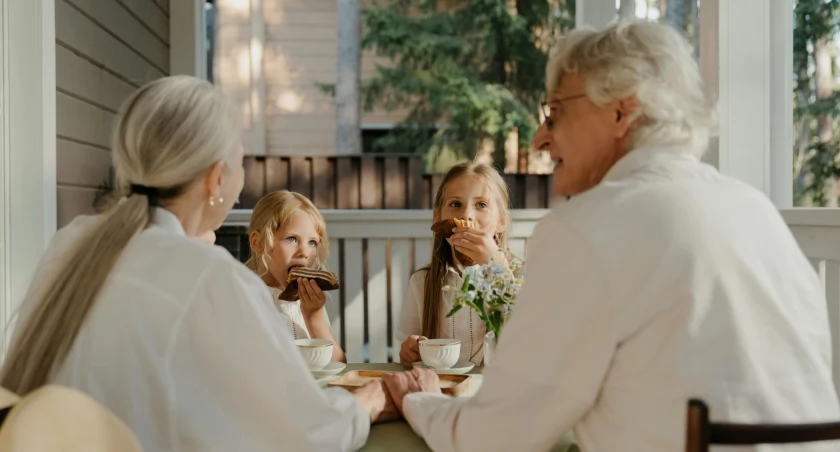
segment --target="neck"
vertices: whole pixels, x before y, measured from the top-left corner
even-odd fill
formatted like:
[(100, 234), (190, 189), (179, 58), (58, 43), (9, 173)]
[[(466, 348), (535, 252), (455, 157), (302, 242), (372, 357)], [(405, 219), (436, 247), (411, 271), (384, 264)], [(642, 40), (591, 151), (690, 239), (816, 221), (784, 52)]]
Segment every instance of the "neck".
[(193, 237), (197, 237), (210, 230), (202, 225), (203, 211), (203, 204), (195, 202), (186, 202), (183, 198), (174, 200), (163, 207), (178, 218), (187, 236)]
[(285, 283), (281, 284), (270, 272), (267, 272), (261, 276), (261, 278), (267, 286), (281, 290), (285, 290), (286, 285)]

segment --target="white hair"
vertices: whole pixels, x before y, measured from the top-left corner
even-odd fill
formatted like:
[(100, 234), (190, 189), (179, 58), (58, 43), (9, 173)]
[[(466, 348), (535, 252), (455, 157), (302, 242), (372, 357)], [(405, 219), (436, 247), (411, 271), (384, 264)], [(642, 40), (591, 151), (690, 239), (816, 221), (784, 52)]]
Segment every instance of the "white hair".
[(639, 22), (621, 21), (600, 30), (585, 28), (575, 29), (562, 37), (547, 65), (546, 88), (549, 95), (559, 87), (564, 74), (579, 74), (584, 78), (586, 95), (594, 104), (603, 106), (614, 100), (635, 96), (639, 104), (633, 118), (642, 117), (644, 121), (629, 136), (630, 149), (645, 146), (670, 146), (691, 152), (698, 157), (705, 152), (710, 137), (716, 132), (717, 123), (716, 104), (707, 99), (697, 64), (685, 39), (673, 27), (653, 22)]
[(113, 139), (113, 160), (120, 191), (126, 194), (131, 185), (141, 185), (158, 190), (160, 195), (139, 193), (124, 199), (102, 214), (94, 227), (79, 239), (46, 280), (34, 283), (44, 288), (33, 301), (34, 309), (13, 342), (3, 368), (1, 386), (22, 395), (50, 382), (64, 361), (99, 293), (128, 243), (148, 225), (153, 215), (152, 208), (181, 195), (189, 185), (197, 181), (214, 163), (232, 160), (239, 146), (239, 126), (236, 110), (221, 90), (206, 81), (186, 76), (174, 76), (156, 80), (142, 87), (127, 99), (123, 105)]

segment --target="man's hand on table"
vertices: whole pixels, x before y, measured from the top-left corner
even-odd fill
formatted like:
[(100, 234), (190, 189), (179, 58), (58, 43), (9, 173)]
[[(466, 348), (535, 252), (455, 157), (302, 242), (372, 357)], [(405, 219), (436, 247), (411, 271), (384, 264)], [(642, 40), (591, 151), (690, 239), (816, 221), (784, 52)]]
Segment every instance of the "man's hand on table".
[(402, 416), (396, 407), (393, 399), (386, 388), (384, 382), (380, 381), (371, 381), (352, 393), (358, 402), (369, 414), (371, 423), (385, 422), (398, 419)]
[(438, 375), (433, 370), (415, 367), (410, 371), (386, 374), (382, 378), (387, 389), (393, 399), (393, 401), (400, 413), (403, 413), (403, 400), (406, 394), (417, 392), (424, 392), (436, 394), (441, 394)]

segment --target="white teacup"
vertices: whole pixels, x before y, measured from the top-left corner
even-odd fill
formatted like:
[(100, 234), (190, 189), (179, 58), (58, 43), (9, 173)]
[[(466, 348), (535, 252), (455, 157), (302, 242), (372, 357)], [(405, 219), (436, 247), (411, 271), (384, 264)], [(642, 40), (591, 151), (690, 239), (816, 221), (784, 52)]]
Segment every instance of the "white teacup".
[(419, 341), (420, 355), (424, 364), (435, 369), (449, 369), (457, 363), (460, 355), (461, 341), (454, 339), (428, 339)]
[(333, 348), (333, 341), (322, 339), (296, 339), (295, 343), (300, 351), (310, 371), (311, 370), (320, 370), (329, 364), (332, 356)]

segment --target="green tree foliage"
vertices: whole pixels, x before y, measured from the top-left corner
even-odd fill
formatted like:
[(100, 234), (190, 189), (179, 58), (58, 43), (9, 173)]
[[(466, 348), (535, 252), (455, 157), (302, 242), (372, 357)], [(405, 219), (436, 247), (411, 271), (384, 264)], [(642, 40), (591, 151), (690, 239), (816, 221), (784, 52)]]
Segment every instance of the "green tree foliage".
[(539, 104), (544, 91), (545, 66), (552, 40), (560, 31), (572, 28), (574, 23), (574, 0), (467, 0), (447, 2), (458, 6), (446, 6), (444, 2), (432, 0), (394, 0), (363, 10), (364, 29), (363, 47), (390, 59), (394, 64), (377, 67), (378, 75), (364, 85), (364, 108), (368, 111), (377, 106), (387, 109), (408, 108), (409, 114), (402, 124), (373, 144), (380, 152), (425, 153), (434, 159), (442, 153), (449, 153), (460, 159), (473, 157), (483, 141), (489, 138), (495, 143), (494, 163), (502, 168), (504, 164), (503, 143), (511, 130), (518, 130), (520, 148), (528, 146), (538, 124)]
[[(826, 181), (840, 178), (840, 161), (838, 161), (838, 133), (831, 140), (821, 140), (819, 134), (820, 120), (829, 127), (834, 127), (840, 114), (840, 94), (832, 88), (831, 94), (827, 96), (818, 96), (816, 90), (815, 73), (817, 66), (815, 59), (815, 47), (821, 39), (833, 39), (838, 32), (840, 5), (840, 0), (796, 0), (794, 13), (795, 19), (793, 64), (795, 81), (794, 85), (795, 107), (794, 111), (795, 129), (794, 170), (794, 196), (796, 205), (826, 205), (832, 195), (826, 192)], [(835, 72), (833, 67), (827, 69)]]

